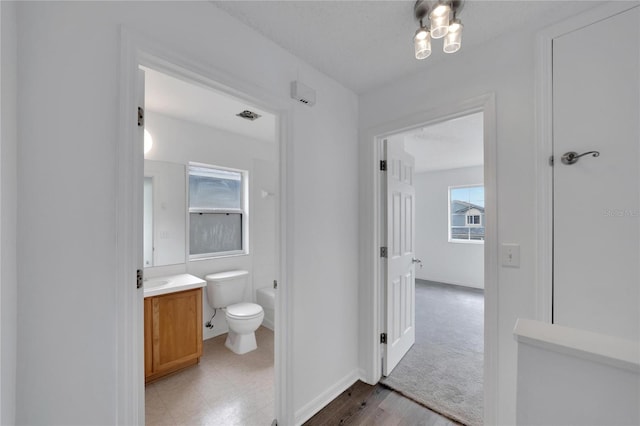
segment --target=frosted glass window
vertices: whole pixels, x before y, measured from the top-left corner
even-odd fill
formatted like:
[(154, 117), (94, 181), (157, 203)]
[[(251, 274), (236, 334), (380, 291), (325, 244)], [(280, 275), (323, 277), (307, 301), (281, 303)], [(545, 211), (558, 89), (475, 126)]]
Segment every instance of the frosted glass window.
[(236, 213), (190, 213), (190, 254), (194, 255), (219, 252), (226, 252), (242, 250), (242, 214)]
[(247, 172), (195, 165), (189, 165), (189, 249), (190, 259), (194, 259), (227, 255), (246, 253), (247, 241), (247, 209), (245, 198), (247, 181)]
[(457, 187), (449, 187), (449, 241), (456, 242), (482, 242), (485, 238), (484, 216), (485, 216), (484, 208), (485, 204), (484, 195), (484, 187), (481, 185)]
[(238, 172), (197, 167), (190, 167), (189, 182), (189, 190), (190, 208), (207, 209), (241, 209), (242, 183), (242, 174)]

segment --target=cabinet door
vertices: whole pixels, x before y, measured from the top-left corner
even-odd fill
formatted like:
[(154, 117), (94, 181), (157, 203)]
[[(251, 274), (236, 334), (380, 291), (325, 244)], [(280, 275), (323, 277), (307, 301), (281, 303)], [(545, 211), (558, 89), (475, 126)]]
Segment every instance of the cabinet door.
[(153, 317), (152, 298), (145, 298), (144, 301), (144, 359), (145, 377), (146, 377), (153, 373), (153, 348), (153, 328), (152, 323)]
[(185, 363), (196, 363), (202, 353), (202, 308), (201, 289), (195, 289), (152, 298), (153, 310), (153, 366), (154, 374), (179, 368)]

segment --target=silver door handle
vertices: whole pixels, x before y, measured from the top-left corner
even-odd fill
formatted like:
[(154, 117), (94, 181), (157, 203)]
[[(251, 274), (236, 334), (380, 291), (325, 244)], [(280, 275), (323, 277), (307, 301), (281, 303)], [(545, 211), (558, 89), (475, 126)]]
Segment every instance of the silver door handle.
[(577, 152), (568, 152), (564, 154), (561, 158), (562, 163), (568, 165), (569, 165), (573, 164), (577, 162), (579, 158), (587, 155), (592, 154), (593, 157), (597, 157), (601, 154), (597, 151), (589, 151), (582, 154), (578, 154)]
[(412, 262), (413, 264), (418, 263), (421, 269), (423, 266), (422, 261), (420, 259), (412, 258)]

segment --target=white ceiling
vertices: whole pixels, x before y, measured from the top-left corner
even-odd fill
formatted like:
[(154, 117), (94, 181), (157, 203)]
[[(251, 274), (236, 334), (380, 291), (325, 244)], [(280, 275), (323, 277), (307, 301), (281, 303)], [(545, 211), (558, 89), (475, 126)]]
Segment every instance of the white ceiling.
[(415, 158), (415, 173), (451, 169), (483, 165), (483, 113), (477, 113), (409, 131), (401, 134), (404, 138), (405, 150)]
[[(145, 72), (145, 107), (150, 111), (167, 115), (176, 118), (197, 123), (268, 142), (275, 142), (276, 117), (272, 114), (258, 108), (239, 99), (203, 86), (192, 84), (148, 68), (142, 68)], [(258, 119), (251, 121), (235, 116), (245, 110), (249, 110), (262, 115)]]
[[(447, 55), (441, 52), (442, 40), (434, 40), (433, 53), (429, 58), (419, 61), (414, 59), (412, 39), (418, 25), (413, 12), (414, 0), (376, 1), (333, 1), (329, 0), (285, 1), (242, 1), (211, 1), (218, 7), (323, 72), (357, 93), (361, 93), (404, 76), (427, 70), (434, 62), (444, 60)], [(464, 24), (462, 48), (458, 55), (505, 33), (521, 29), (533, 29), (542, 28), (604, 2), (594, 0), (572, 1), (561, 0), (549, 1), (512, 0), (508, 1), (478, 0), (467, 0), (459, 16)]]
[[(233, 1), (211, 1), (215, 5), (357, 93), (361, 93), (404, 76), (426, 70), (435, 62), (445, 60), (447, 55), (440, 51), (441, 40), (435, 40), (433, 54), (424, 61), (416, 61), (413, 56), (412, 37), (417, 25), (413, 17), (413, 0), (381, 0), (359, 1), (307, 0), (295, 1), (283, 0), (251, 1), (237, 0)], [(145, 102), (148, 110), (273, 143), (276, 133), (276, 116), (239, 99), (203, 86), (192, 84), (147, 68)], [(589, 0), (578, 1), (480, 0), (467, 0), (460, 15), (465, 26), (461, 54), (508, 31), (526, 28), (539, 28), (598, 5), (603, 1)], [(473, 118), (468, 118), (450, 129), (448, 123), (432, 126), (424, 134), (406, 138), (419, 153), (415, 156), (421, 159), (437, 159), (435, 164), (420, 166), (423, 171), (481, 164), (483, 160), (472, 159), (474, 150), (463, 146), (464, 141), (473, 144), (467, 136), (475, 133)], [(258, 120), (248, 121), (234, 115), (247, 109), (262, 115)], [(427, 138), (435, 142), (429, 147), (417, 143)], [(445, 158), (444, 146), (447, 153), (459, 146), (458, 151)], [(451, 161), (457, 165), (443, 167), (444, 161)]]

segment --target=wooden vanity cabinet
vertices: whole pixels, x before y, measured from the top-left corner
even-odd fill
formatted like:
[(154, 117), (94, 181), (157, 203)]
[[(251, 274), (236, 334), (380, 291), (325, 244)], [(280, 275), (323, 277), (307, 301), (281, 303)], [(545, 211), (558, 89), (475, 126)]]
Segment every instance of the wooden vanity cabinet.
[(144, 298), (145, 370), (145, 382), (147, 383), (163, 376), (191, 365), (197, 364), (202, 354), (202, 288), (189, 290)]
[(144, 298), (144, 356), (145, 378), (145, 382), (147, 382), (150, 375), (153, 374), (153, 366), (152, 362), (153, 358), (153, 343), (152, 339), (153, 333), (153, 316), (152, 301), (153, 297)]

